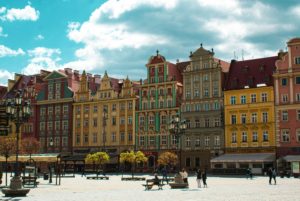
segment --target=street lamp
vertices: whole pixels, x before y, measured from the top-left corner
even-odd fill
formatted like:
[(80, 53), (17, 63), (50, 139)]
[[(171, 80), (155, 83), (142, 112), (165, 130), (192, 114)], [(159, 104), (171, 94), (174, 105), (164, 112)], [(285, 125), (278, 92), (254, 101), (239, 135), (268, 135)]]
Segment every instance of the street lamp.
[(16, 161), (15, 172), (14, 176), (11, 180), (10, 186), (11, 187), (2, 189), (2, 192), (7, 196), (16, 195), (21, 196), (25, 196), (29, 191), (29, 189), (22, 189), (22, 181), (19, 172), (19, 159), (18, 161), (19, 153), (19, 143), (20, 127), (26, 122), (27, 122), (31, 114), (31, 111), (30, 100), (27, 100), (23, 99), (22, 95), (22, 91), (18, 90), (14, 99), (7, 99), (6, 104), (6, 112), (8, 117), (10, 121), (15, 123), (16, 129)]
[(102, 138), (103, 142), (103, 150), (105, 153), (106, 149), (106, 143), (105, 145), (106, 141), (106, 130), (105, 132), (106, 124), (106, 120), (108, 119), (107, 106), (104, 106), (103, 109), (103, 116), (102, 114), (103, 122), (102, 121), (103, 128), (103, 132), (102, 130), (103, 134), (102, 136), (103, 140)]
[[(52, 167), (51, 162), (48, 166), (49, 172), (49, 183), (52, 183)], [(53, 147), (54, 143), (53, 142), (53, 138), (50, 138), (49, 145), (51, 148), (52, 153), (53, 151)]]
[(187, 127), (186, 122), (185, 120), (181, 120), (181, 118), (178, 113), (177, 113), (175, 117), (170, 121), (169, 128), (170, 133), (173, 134), (176, 140), (177, 146), (177, 150), (179, 150), (179, 167), (181, 170), (181, 153), (182, 149), (181, 144), (181, 137), (184, 132), (185, 131)]

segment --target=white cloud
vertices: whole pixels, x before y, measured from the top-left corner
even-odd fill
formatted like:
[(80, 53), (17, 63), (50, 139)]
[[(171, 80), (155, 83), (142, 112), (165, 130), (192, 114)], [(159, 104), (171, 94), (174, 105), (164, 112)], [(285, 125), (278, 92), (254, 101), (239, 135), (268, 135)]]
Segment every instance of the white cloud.
[(43, 40), (44, 38), (44, 36), (40, 34), (36, 36), (35, 39), (36, 40)]
[(105, 3), (100, 7), (93, 12), (90, 18), (91, 21), (96, 21), (100, 19), (102, 15), (108, 15), (109, 18), (119, 18), (122, 14), (130, 11), (142, 6), (147, 6), (156, 7), (156, 8), (160, 7), (164, 8), (168, 10), (173, 8), (177, 5), (178, 1), (179, 0), (170, 0), (166, 1), (156, 0), (129, 0), (131, 1), (125, 0), (110, 0)]
[(62, 59), (59, 57), (61, 53), (62, 52), (58, 49), (54, 49), (42, 47), (36, 47), (35, 49), (31, 50), (28, 51), (28, 55), (30, 56), (29, 64), (23, 69), (24, 74), (32, 74), (39, 73), (41, 69), (43, 69), (51, 71), (61, 68), (61, 66), (58, 62)]
[(8, 37), (6, 36), (8, 35), (3, 33), (3, 28), (1, 26), (0, 28), (0, 37)]
[[(167, 1), (155, 0), (144, 1), (136, 0), (127, 1), (121, 0), (110, 0), (103, 4), (91, 14), (89, 20), (81, 24), (77, 22), (70, 22), (68, 25), (68, 38), (78, 43), (83, 43), (85, 48), (78, 49), (75, 54), (78, 60), (66, 64), (69, 68), (75, 65), (79, 65), (87, 67), (92, 70), (93, 69), (103, 67), (104, 63), (102, 59), (102, 52), (105, 50), (121, 50), (124, 48), (128, 48), (137, 49), (143, 47), (169, 43), (167, 37), (152, 33), (146, 33), (132, 28), (125, 22), (114, 23), (104, 22), (100, 22), (102, 17), (107, 16), (111, 19), (115, 19), (121, 17), (121, 15), (142, 6), (154, 7), (156, 8), (160, 7), (164, 9), (169, 10), (176, 7), (178, 0), (171, 0)], [(77, 68), (82, 68), (78, 66)]]
[(13, 79), (14, 75), (14, 73), (12, 73), (6, 70), (0, 69), (0, 85), (5, 86), (7, 86), (7, 80), (9, 79)]
[(27, 20), (36, 21), (39, 17), (39, 11), (29, 5), (26, 5), (23, 9), (19, 9), (15, 8), (7, 9), (4, 7), (0, 8), (0, 15), (0, 19), (5, 21), (6, 20), (10, 21), (21, 20)]
[(295, 6), (289, 10), (292, 11), (289, 13), (293, 13), (291, 14), (298, 16), (296, 17), (300, 17), (300, 5), (296, 5), (298, 6)]
[(26, 53), (20, 48), (19, 48), (16, 50), (11, 49), (3, 45), (0, 45), (0, 57), (12, 56), (23, 55)]

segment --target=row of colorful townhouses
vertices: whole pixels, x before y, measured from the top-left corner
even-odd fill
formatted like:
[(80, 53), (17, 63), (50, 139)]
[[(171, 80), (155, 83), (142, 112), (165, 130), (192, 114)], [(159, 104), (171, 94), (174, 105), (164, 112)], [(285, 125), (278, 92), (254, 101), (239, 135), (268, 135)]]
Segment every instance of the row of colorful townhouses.
[[(67, 68), (51, 72), (42, 70), (39, 74), (31, 75), (15, 74), (14, 80), (8, 80), (8, 87), (0, 87), (1, 100), (6, 100), (15, 97), (16, 90), (22, 89), (24, 98), (31, 100), (32, 116), (22, 127), (21, 138), (36, 137), (41, 143), (40, 153), (59, 153), (74, 164), (81, 164), (86, 154), (97, 151), (107, 151), (111, 157), (110, 166), (118, 166), (119, 153), (130, 150), (142, 150), (148, 158), (148, 162), (139, 166), (146, 171), (151, 171), (156, 168), (159, 154), (165, 151), (173, 151), (179, 154), (181, 166), (191, 170), (198, 167), (216, 170), (247, 168), (252, 168), (253, 173), (262, 174), (267, 168), (274, 166), (291, 170), (295, 173), (299, 172), (300, 150), (300, 37), (287, 41), (287, 51), (279, 51), (278, 56), (240, 61), (233, 60), (229, 63), (216, 58), (213, 50), (206, 50), (202, 45), (195, 51), (190, 53), (189, 61), (172, 63), (158, 52), (146, 62), (147, 78), (132, 82), (127, 76), (122, 79), (111, 78), (106, 71), (103, 76), (90, 74)], [(179, 140), (169, 130), (169, 123), (178, 114), (186, 123), (186, 130), (181, 133)], [(15, 136), (15, 128), (11, 123), (7, 136)], [(0, 130), (4, 138), (7, 134), (4, 130)]]

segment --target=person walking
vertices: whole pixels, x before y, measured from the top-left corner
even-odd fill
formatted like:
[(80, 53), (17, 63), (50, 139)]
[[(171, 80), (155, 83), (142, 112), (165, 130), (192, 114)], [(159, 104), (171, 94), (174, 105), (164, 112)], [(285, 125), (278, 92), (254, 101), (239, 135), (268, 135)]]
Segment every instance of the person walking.
[(276, 178), (277, 174), (275, 168), (273, 166), (272, 173), (272, 177), (274, 181), (274, 182), (276, 186)]
[(268, 170), (267, 174), (268, 174), (269, 178), (269, 182), (270, 186), (272, 183), (271, 183), (273, 175), (272, 176), (273, 172), (272, 174), (272, 170), (271, 166)]
[(196, 174), (197, 179), (196, 177), (196, 179), (198, 188), (201, 188), (201, 183), (202, 173), (200, 169), (197, 169)]
[(168, 180), (167, 175), (167, 173), (168, 175), (167, 170), (165, 166), (162, 170), (162, 178), (163, 176), (162, 181), (166, 181), (168, 185)]
[(205, 169), (202, 173), (202, 178), (204, 189), (206, 187), (207, 189), (207, 183), (206, 182), (207, 178), (207, 174)]

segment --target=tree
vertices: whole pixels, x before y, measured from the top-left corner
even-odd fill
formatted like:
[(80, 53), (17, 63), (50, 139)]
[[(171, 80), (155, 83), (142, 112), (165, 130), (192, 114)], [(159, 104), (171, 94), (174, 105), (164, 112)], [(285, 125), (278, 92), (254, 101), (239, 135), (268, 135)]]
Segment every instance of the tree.
[(135, 165), (140, 163), (148, 161), (148, 159), (144, 154), (144, 153), (140, 151), (134, 152), (135, 151), (131, 151), (129, 152), (125, 152), (120, 154), (120, 163), (122, 163), (127, 162), (131, 164), (132, 178), (134, 177), (134, 173)]
[(5, 162), (6, 164), (6, 181), (5, 185), (7, 186), (7, 175), (8, 175), (7, 171), (8, 171), (7, 167), (7, 163), (8, 159), (12, 154), (16, 152), (16, 139), (11, 137), (3, 137), (1, 138), (0, 139), (0, 155), (4, 156), (6, 160)]
[(30, 155), (30, 161), (31, 159), (31, 155), (34, 153), (38, 153), (38, 152), (40, 148), (40, 143), (36, 138), (32, 137), (26, 137), (28, 138), (24, 138), (21, 143), (21, 153), (28, 154)]
[(109, 161), (110, 159), (109, 155), (105, 152), (95, 152), (97, 153), (88, 154), (85, 159), (85, 162), (88, 163), (93, 163), (97, 165), (97, 177), (101, 169), (103, 170), (103, 165)]
[(168, 168), (169, 167), (176, 166), (178, 162), (178, 158), (176, 154), (172, 152), (170, 152), (166, 151), (168, 152), (163, 152), (163, 153), (159, 155), (158, 160), (158, 165), (162, 165)]

